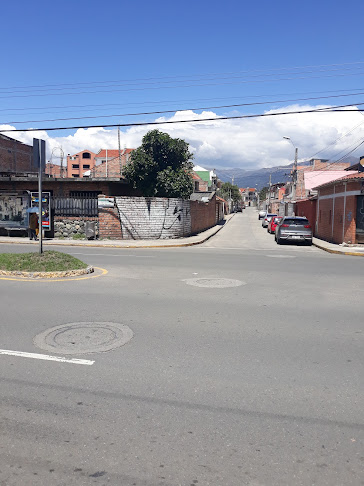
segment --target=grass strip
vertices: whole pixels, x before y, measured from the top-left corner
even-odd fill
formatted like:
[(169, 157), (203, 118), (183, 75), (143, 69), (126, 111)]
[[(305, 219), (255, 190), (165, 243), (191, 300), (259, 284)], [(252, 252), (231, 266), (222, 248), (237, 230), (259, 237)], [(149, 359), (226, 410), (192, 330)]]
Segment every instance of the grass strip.
[(72, 256), (61, 252), (53, 251), (43, 251), (45, 252), (41, 255), (35, 252), (14, 254), (15, 253), (0, 253), (0, 270), (13, 271), (36, 272), (48, 272), (61, 271), (76, 270), (86, 268), (87, 264)]

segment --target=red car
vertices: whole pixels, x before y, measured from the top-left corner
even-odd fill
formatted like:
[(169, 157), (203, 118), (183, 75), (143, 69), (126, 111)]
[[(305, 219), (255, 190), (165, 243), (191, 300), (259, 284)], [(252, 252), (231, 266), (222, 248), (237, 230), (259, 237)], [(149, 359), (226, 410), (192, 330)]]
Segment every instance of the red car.
[(271, 219), (268, 225), (267, 231), (272, 234), (276, 233), (275, 232), (276, 227), (279, 223), (282, 218), (281, 216), (275, 216), (275, 217)]

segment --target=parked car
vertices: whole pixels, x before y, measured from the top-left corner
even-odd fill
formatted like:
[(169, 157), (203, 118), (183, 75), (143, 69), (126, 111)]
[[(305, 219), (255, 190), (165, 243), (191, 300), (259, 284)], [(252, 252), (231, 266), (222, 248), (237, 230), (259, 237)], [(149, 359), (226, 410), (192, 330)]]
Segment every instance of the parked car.
[(275, 240), (277, 244), (281, 244), (285, 241), (289, 241), (302, 242), (312, 245), (312, 228), (307, 218), (303, 217), (284, 217), (277, 226), (275, 232)]
[(272, 218), (277, 216), (277, 214), (269, 213), (267, 213), (262, 222), (262, 226), (263, 228), (267, 228), (269, 223)]
[(275, 233), (276, 226), (277, 226), (282, 218), (282, 216), (278, 216), (271, 218), (271, 219), (269, 223), (267, 229), (268, 233), (273, 234)]
[(260, 220), (266, 216), (266, 212), (265, 210), (261, 210), (260, 212), (259, 210), (258, 219)]

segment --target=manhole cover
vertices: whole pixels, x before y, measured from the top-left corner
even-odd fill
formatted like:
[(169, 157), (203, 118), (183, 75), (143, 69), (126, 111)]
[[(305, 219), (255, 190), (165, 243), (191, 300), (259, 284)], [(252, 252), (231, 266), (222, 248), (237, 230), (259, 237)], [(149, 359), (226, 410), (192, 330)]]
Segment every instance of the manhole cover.
[(222, 278), (193, 278), (183, 280), (189, 285), (200, 287), (215, 288), (222, 288), (235, 287), (243, 285), (247, 283), (239, 280)]
[(129, 327), (118, 323), (106, 322), (76, 322), (51, 328), (37, 335), (34, 339), (34, 344), (38, 347), (45, 350), (58, 353), (69, 354), (83, 354), (109, 351), (125, 344), (133, 338), (133, 332)]

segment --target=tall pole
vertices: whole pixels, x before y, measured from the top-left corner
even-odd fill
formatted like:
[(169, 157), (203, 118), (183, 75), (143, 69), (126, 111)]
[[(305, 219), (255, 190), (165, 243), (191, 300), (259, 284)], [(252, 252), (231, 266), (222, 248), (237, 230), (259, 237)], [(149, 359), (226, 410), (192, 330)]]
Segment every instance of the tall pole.
[(39, 223), (39, 254), (41, 255), (43, 252), (43, 244), (42, 223), (42, 165), (40, 162), (39, 166), (38, 187), (38, 195)]
[(108, 176), (108, 151), (106, 148), (106, 162), (105, 160), (106, 168), (106, 179)]
[(120, 126), (118, 126), (118, 146), (119, 158), (119, 162), (120, 176), (121, 178), (122, 172), (122, 167), (121, 156), (121, 152), (120, 135)]
[(298, 149), (299, 148), (295, 147), (295, 158), (294, 163), (292, 176), (293, 178), (293, 184), (292, 197), (292, 201), (295, 201), (296, 195), (297, 177), (297, 167), (298, 153)]
[(33, 138), (33, 163), (35, 167), (38, 167), (38, 207), (39, 215), (38, 219), (39, 225), (39, 254), (41, 255), (43, 252), (43, 245), (42, 222), (42, 172), (45, 165), (45, 141), (43, 140)]
[(271, 193), (271, 175), (270, 173), (269, 181), (269, 185), (268, 200), (267, 215), (269, 212), (270, 203)]

